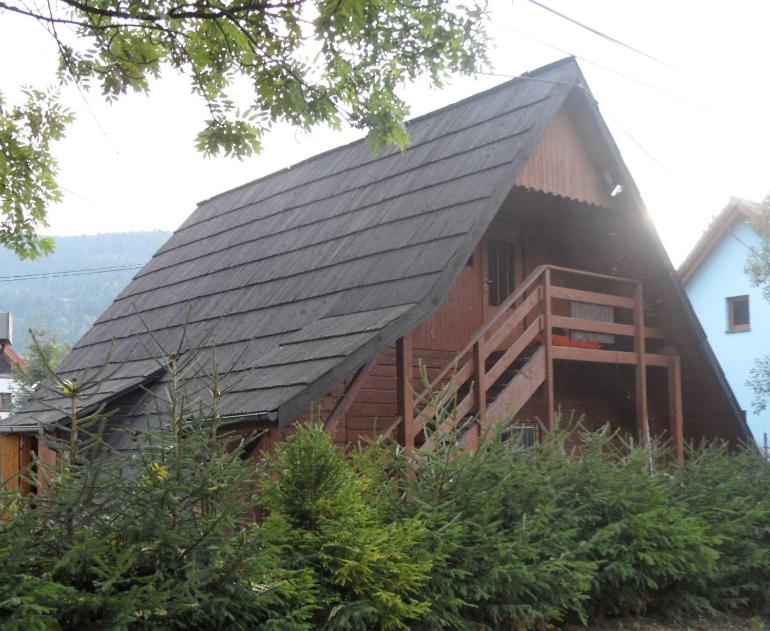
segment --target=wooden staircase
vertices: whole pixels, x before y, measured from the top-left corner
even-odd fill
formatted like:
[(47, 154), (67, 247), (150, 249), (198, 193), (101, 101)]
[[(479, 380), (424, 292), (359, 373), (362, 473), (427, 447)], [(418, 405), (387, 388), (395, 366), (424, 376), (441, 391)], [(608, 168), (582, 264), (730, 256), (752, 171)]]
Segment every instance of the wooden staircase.
[[(544, 423), (547, 430), (555, 426), (554, 378), (554, 360), (560, 360), (632, 365), (636, 367), (637, 421), (640, 437), (649, 436), (646, 401), (646, 366), (660, 366), (669, 368), (671, 422), (677, 453), (681, 453), (682, 433), (681, 400), (676, 400), (679, 376), (679, 357), (663, 345), (661, 330), (645, 325), (641, 282), (633, 280), (554, 266), (540, 266), (534, 270), (471, 337), (466, 345), (423, 391), (414, 396), (409, 375), (401, 374), (400, 415), (390, 424), (390, 432), (400, 427), (405, 446), (430, 451), (449, 436), (471, 450), (477, 445), (479, 436), (489, 427), (513, 422), (526, 403), (542, 386), (547, 407)], [(613, 306), (614, 313), (623, 314), (617, 321), (588, 320), (562, 315), (571, 302)], [(574, 331), (605, 334), (619, 343), (584, 348), (569, 342)], [(650, 353), (649, 340), (655, 340), (662, 352)], [(577, 287), (565, 286), (567, 278), (577, 278)], [(404, 373), (411, 369), (408, 361), (401, 366)], [(554, 310), (554, 305), (559, 301), (562, 308)], [(559, 339), (554, 343), (554, 328)]]

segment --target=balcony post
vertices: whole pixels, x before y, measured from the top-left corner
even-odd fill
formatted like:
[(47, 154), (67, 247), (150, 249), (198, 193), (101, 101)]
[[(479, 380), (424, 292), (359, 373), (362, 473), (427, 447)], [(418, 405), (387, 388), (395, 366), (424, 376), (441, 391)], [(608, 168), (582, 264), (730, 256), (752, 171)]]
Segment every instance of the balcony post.
[(546, 428), (550, 431), (555, 430), (555, 407), (554, 384), (554, 364), (552, 354), (552, 335), (551, 312), (552, 308), (551, 291), (551, 269), (545, 268), (543, 276), (543, 309), (542, 307), (544, 329), (543, 333), (545, 360), (545, 376), (544, 387), (546, 407)]
[(487, 415), (486, 395), (487, 391), (485, 363), (485, 358), (482, 353), (482, 347), (481, 340), (477, 340), (473, 347), (474, 375), (474, 385), (477, 414), (477, 419), (482, 425), (486, 425)]
[(398, 413), (401, 417), (399, 436), (399, 441), (406, 449), (414, 449), (414, 412), (412, 386), (412, 367), (413, 361), (412, 338), (411, 333), (407, 333), (396, 342), (397, 403), (398, 407)]
[(683, 412), (682, 403), (681, 362), (679, 355), (672, 355), (667, 369), (668, 379), (668, 391), (669, 417), (670, 429), (674, 444), (675, 454), (676, 459), (679, 463), (684, 461)]
[(634, 288), (634, 314), (635, 336), (634, 335), (636, 357), (635, 376), (635, 393), (637, 429), (641, 436), (642, 445), (648, 448), (650, 439), (647, 392), (646, 356), (643, 285), (639, 283)]

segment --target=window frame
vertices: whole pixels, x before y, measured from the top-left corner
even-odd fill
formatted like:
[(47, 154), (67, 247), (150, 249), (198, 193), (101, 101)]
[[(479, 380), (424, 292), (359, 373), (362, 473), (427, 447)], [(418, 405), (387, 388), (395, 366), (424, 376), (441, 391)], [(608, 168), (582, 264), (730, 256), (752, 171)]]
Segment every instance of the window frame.
[[(530, 449), (536, 446), (540, 439), (539, 428), (537, 424), (530, 422), (522, 422), (520, 423), (514, 423), (508, 426), (503, 433), (505, 440), (515, 442), (525, 449)], [(531, 433), (531, 441), (524, 437)]]
[(517, 270), (518, 263), (517, 259), (518, 251), (517, 245), (509, 241), (493, 239), (487, 239), (486, 248), (486, 270), (487, 304), (491, 307), (498, 307), (515, 291), (518, 285)]
[[(730, 296), (726, 298), (727, 320), (727, 333), (739, 333), (751, 331), (750, 302), (749, 295), (743, 294), (745, 295)], [(735, 305), (744, 301), (746, 305), (747, 315), (747, 323), (736, 324), (735, 319)]]

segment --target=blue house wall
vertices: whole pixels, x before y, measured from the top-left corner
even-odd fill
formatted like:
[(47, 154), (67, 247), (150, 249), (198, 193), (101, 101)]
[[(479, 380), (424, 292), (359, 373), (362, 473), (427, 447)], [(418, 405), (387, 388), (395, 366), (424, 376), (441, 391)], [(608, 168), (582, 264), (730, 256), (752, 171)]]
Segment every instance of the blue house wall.
[[(707, 335), (709, 341), (742, 408), (746, 410), (748, 423), (757, 442), (762, 445), (764, 432), (770, 434), (770, 408), (759, 414), (753, 413), (752, 406), (754, 392), (746, 383), (757, 358), (770, 354), (770, 302), (764, 299), (760, 288), (752, 287), (748, 276), (744, 270), (750, 247), (758, 245), (761, 239), (748, 223), (741, 221), (734, 226), (701, 264), (685, 285), (685, 289)], [(728, 332), (727, 297), (749, 295), (750, 330), (743, 332)]]

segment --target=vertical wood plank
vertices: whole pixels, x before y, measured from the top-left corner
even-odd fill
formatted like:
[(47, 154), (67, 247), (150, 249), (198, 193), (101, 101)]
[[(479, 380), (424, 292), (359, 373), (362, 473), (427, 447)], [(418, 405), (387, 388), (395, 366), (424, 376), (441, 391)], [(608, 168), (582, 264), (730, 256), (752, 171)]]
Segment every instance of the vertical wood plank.
[(7, 485), (6, 488), (10, 490), (19, 490), (19, 480), (18, 475), (20, 467), (20, 436), (16, 434), (4, 434), (0, 436), (0, 476), (2, 483)]
[(397, 400), (398, 412), (402, 419), (400, 433), (400, 443), (408, 449), (414, 448), (414, 441), (415, 437), (413, 397), (412, 388), (412, 367), (413, 359), (412, 334), (408, 333), (397, 341), (396, 346)]
[(542, 288), (543, 306), (543, 320), (544, 330), (543, 334), (545, 357), (545, 383), (544, 381), (546, 410), (545, 412), (546, 428), (550, 431), (555, 430), (555, 407), (554, 384), (554, 361), (552, 355), (552, 330), (551, 315), (552, 311), (551, 288), (551, 270), (547, 268), (544, 272)]
[(670, 363), (667, 370), (668, 378), (669, 419), (671, 434), (673, 438), (676, 459), (681, 463), (684, 459), (683, 411), (682, 398), (681, 367), (681, 361), (679, 355), (672, 355), (670, 359)]
[(634, 302), (635, 350), (637, 357), (635, 373), (635, 393), (637, 428), (641, 436), (642, 445), (648, 448), (650, 439), (647, 391), (647, 380), (645, 354), (644, 303), (643, 288), (641, 284), (637, 284), (634, 289)]
[(324, 426), (325, 432), (333, 436), (335, 435), (340, 424), (344, 421), (348, 410), (358, 394), (376, 362), (376, 357), (360, 368), (350, 382), (348, 386), (339, 398), (330, 413)]
[(20, 463), (19, 467), (20, 471), (24, 471), (25, 478), (20, 481), (21, 491), (23, 495), (27, 495), (31, 492), (30, 478), (34, 473), (31, 469), (33, 457), (32, 444), (35, 437), (31, 434), (24, 434), (19, 436), (20, 444)]
[(40, 438), (38, 442), (38, 464), (37, 479), (38, 493), (44, 490), (48, 485), (53, 474), (58, 470), (59, 464), (59, 454), (54, 450), (44, 444), (44, 439)]
[(486, 380), (485, 359), (480, 341), (476, 341), (473, 348), (474, 368), (474, 383), (476, 407), (476, 412), (478, 420), (482, 425), (486, 425), (487, 409), (486, 399), (487, 387)]

